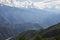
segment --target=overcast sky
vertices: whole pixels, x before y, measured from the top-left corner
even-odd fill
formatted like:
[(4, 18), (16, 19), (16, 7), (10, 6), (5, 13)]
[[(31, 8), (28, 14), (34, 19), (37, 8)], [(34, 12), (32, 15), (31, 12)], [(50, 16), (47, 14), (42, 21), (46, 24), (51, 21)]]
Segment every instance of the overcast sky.
[[(56, 1), (54, 0), (29, 0), (35, 2), (47, 1)], [(27, 0), (16, 0), (19, 1), (29, 1)]]
[(58, 10), (60, 10), (60, 0), (16, 0), (18, 1), (22, 1), (20, 2), (25, 1), (37, 2), (36, 5), (36, 6), (40, 6), (37, 8), (43, 8), (41, 9), (48, 8), (54, 8)]
[[(29, 0), (35, 2), (43, 1), (44, 0)], [(26, 0), (16, 0), (19, 1), (28, 1)]]
[[(19, 7), (22, 6), (22, 7), (26, 7), (24, 5), (29, 6), (30, 5), (30, 3), (33, 3), (34, 4), (34, 7), (38, 8), (38, 9), (49, 9), (49, 10), (57, 10), (57, 11), (60, 11), (60, 0), (13, 0), (15, 6)], [(12, 3), (11, 4), (8, 4), (7, 2), (6, 4), (8, 4), (8, 5), (12, 5)], [(1, 1), (4, 1), (4, 0), (0, 0), (0, 3), (1, 3)], [(27, 4), (24, 4), (27, 1), (28, 3)], [(10, 3), (10, 0), (5, 0), (8, 1)], [(20, 4), (19, 2), (21, 2)], [(30, 2), (29, 1), (30, 1)], [(3, 3), (3, 2), (2, 2)], [(24, 3), (23, 3), (24, 2)], [(4, 3), (5, 4), (5, 3)], [(28, 5), (27, 5), (28, 4)]]

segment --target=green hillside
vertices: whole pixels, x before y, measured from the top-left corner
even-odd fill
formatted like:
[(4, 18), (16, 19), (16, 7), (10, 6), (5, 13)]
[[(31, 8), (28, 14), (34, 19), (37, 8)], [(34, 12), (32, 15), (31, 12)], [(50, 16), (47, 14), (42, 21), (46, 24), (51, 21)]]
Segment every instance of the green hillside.
[(60, 40), (60, 23), (57, 24), (52, 26), (48, 28), (43, 30), (44, 31), (40, 30), (30, 30), (23, 32), (18, 36), (15, 38), (18, 40)]

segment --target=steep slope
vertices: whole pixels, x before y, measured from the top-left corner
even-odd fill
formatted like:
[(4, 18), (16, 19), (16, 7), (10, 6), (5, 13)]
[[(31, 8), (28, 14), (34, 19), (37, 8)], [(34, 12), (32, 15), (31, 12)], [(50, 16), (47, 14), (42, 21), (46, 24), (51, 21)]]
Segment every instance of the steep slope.
[(50, 38), (50, 37), (54, 37), (60, 35), (60, 23), (57, 24), (52, 26), (45, 30), (43, 33), (44, 36)]
[[(56, 20), (56, 19), (59, 19), (56, 22), (58, 23), (60, 20), (58, 17), (60, 17), (60, 15), (59, 15), (58, 14), (56, 15), (56, 13), (55, 12), (48, 12), (44, 10), (32, 9), (30, 7), (29, 9), (25, 9), (25, 8), (23, 9), (21, 8), (19, 9), (19, 8), (15, 8), (15, 7), (9, 7), (9, 6), (6, 6), (4, 5), (2, 6), (0, 5), (0, 25), (2, 25), (1, 27), (3, 27), (2, 29), (4, 30), (4, 31), (1, 31), (1, 33), (5, 31), (6, 33), (5, 34), (8, 35), (8, 32), (10, 32), (9, 36), (7, 37), (6, 38), (10, 37), (12, 35), (12, 36), (15, 36), (16, 34), (18, 34), (23, 31), (22, 31), (27, 30), (30, 28), (32, 29), (32, 28), (36, 28), (39, 29), (40, 28), (40, 29), (44, 27), (46, 27), (47, 24), (49, 24), (49, 27), (51, 24), (49, 24), (50, 22), (49, 23), (46, 23), (46, 25), (45, 25), (45, 22), (47, 22), (48, 18), (52, 18), (51, 22), (52, 22), (52, 24), (55, 24), (55, 21), (54, 22), (52, 20)], [(56, 17), (56, 19), (52, 19)], [(8, 29), (5, 31), (5, 29)], [(8, 30), (8, 32), (6, 32)], [(52, 17), (54, 17), (52, 18)], [(41, 26), (43, 26), (41, 27)], [(8, 27), (6, 28), (6, 27)], [(50, 20), (49, 21), (50, 21)], [(4, 28), (5, 27), (5, 28)], [(3, 33), (4, 34), (4, 33)], [(5, 38), (4, 39), (5, 39)]]
[(18, 35), (10, 39), (13, 40), (20, 40), (18, 38), (22, 37), (26, 37), (27, 39), (28, 40), (32, 39), (38, 32), (38, 30), (29, 30), (22, 32)]
[[(13, 39), (17, 38), (16, 40), (19, 39), (21, 36), (23, 40), (23, 38), (27, 38), (27, 40), (33, 40), (37, 34), (37, 36), (39, 35), (39, 36), (41, 36), (41, 37), (39, 37), (40, 38), (40, 40), (60, 40), (60, 23), (56, 24), (46, 29), (42, 29), (42, 30), (28, 30), (28, 31), (25, 31), (20, 34), (21, 34), (14, 38)], [(38, 38), (36, 39), (37, 40)], [(43, 31), (42, 31), (43, 30)], [(41, 32), (42, 31), (42, 32)]]
[(23, 32), (19, 35), (21, 36), (25, 36), (28, 40), (34, 37), (37, 33), (37, 31), (35, 30), (30, 30)]

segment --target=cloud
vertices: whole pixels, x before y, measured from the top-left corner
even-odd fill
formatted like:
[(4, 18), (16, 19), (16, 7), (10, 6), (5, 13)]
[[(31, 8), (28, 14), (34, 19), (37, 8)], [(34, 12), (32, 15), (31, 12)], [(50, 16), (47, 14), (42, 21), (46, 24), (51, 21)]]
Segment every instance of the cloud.
[(50, 1), (44, 0), (46, 1), (39, 2), (35, 2), (34, 5), (35, 6), (38, 8), (42, 9), (47, 8), (54, 8), (58, 10), (59, 8), (60, 10), (60, 0)]
[(19, 4), (20, 4), (21, 7), (25, 7), (32, 6), (31, 4), (33, 3), (33, 8), (44, 9), (51, 9), (60, 10), (60, 0), (41, 0), (43, 1), (36, 0), (40, 2), (34, 2), (31, 0), (25, 0), (24, 2), (20, 2), (20, 3), (19, 2), (15, 2), (15, 4), (19, 6)]
[(28, 8), (28, 7), (40, 9), (49, 9), (60, 10), (60, 0), (45, 0), (39, 1), (41, 0), (34, 0), (39, 2), (33, 2), (33, 0), (25, 0), (21, 2), (22, 1), (12, 0), (7, 0), (3, 1), (5, 0), (0, 0), (0, 3), (10, 6), (20, 7), (18, 8), (23, 7)]

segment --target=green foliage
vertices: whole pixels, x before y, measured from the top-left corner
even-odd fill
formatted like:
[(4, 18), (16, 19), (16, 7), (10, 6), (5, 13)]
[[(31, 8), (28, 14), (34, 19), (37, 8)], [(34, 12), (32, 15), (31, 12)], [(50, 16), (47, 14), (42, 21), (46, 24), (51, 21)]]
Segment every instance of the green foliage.
[(20, 38), (19, 36), (17, 40), (26, 40), (28, 39), (24, 36), (20, 36)]
[(46, 38), (44, 38), (40, 35), (36, 35), (33, 40), (49, 40)]
[(60, 35), (59, 35), (55, 37), (56, 40), (60, 40)]
[(32, 40), (42, 40), (42, 37), (40, 35), (36, 35), (34, 39)]
[[(56, 36), (52, 38), (53, 37), (49, 38), (44, 38), (40, 35), (37, 35), (32, 38), (30, 39), (33, 40), (60, 40), (60, 35)], [(28, 39), (24, 36), (20, 36), (20, 38), (19, 36), (17, 40), (26, 40)]]

